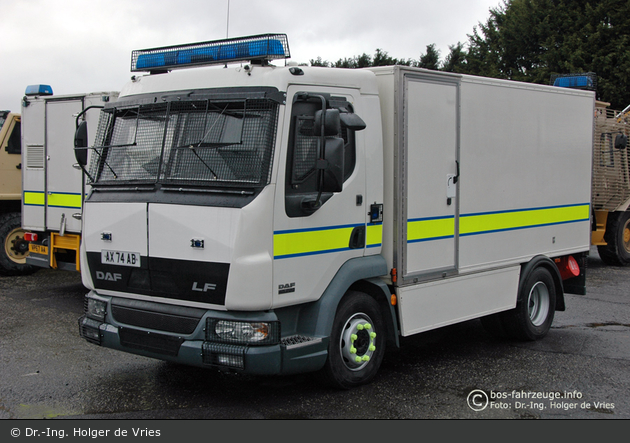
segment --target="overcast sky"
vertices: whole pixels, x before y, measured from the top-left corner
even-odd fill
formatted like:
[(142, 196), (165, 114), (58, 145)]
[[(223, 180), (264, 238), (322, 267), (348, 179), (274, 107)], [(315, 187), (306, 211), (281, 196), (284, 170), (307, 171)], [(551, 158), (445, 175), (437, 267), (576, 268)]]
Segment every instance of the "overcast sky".
[(0, 108), (20, 112), (20, 101), (28, 84), (50, 84), (55, 95), (103, 91), (118, 91), (130, 77), (130, 58), (132, 50), (234, 37), (267, 33), (287, 33), (292, 61), (306, 63), (318, 57), (331, 61), (366, 53), (372, 56), (378, 47), (393, 57), (418, 60), (428, 44), (435, 43), (443, 58), (448, 52), (448, 46), (460, 42), (465, 43), (476, 25), (487, 20), (490, 9), (503, 4), (500, 0), (238, 0), (1, 0), (0, 28), (2, 39), (0, 46)]

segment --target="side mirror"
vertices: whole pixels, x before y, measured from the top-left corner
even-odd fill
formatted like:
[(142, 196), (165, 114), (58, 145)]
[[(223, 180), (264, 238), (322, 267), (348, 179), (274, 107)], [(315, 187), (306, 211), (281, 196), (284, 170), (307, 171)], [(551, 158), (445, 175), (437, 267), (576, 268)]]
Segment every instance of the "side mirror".
[(344, 175), (344, 139), (337, 137), (330, 137), (325, 139), (324, 154), (324, 160), (319, 160), (317, 165), (318, 169), (323, 169), (323, 173), (321, 185), (321, 191), (334, 193), (343, 191)]
[(360, 131), (366, 128), (366, 124), (361, 117), (360, 118), (357, 114), (344, 112), (340, 114), (340, 119), (343, 124), (351, 130)]
[(628, 144), (628, 138), (625, 134), (621, 134), (621, 133), (616, 136), (614, 146), (617, 149), (621, 150), (626, 149), (626, 148)]
[(74, 144), (75, 148), (75, 157), (77, 161), (81, 167), (86, 167), (88, 160), (88, 131), (87, 122), (83, 121), (76, 130), (75, 135)]
[(330, 136), (335, 137), (339, 135), (341, 131), (341, 124), (340, 113), (338, 109), (327, 109), (323, 111), (321, 109), (315, 113), (314, 135), (319, 136)]

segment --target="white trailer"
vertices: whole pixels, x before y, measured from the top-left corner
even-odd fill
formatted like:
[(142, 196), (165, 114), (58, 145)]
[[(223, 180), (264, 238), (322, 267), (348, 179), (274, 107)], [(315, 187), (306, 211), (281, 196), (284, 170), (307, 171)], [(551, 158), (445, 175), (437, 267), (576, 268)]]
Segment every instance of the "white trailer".
[[(347, 388), (371, 381), (380, 366), (386, 346), (399, 347), (399, 338), (479, 317), (491, 331), (531, 341), (546, 336), (557, 310), (564, 310), (565, 291), (584, 292), (584, 266), (590, 239), (590, 191), (594, 101), (593, 93), (396, 66), (355, 70), (270, 65), (270, 60), (290, 57), (285, 35), (268, 35), (133, 52), (132, 69), (151, 73), (133, 78), (123, 89), (117, 102), (104, 107), (88, 171), (90, 188), (84, 207), (84, 238), (81, 257), (82, 281), (89, 291), (80, 327), (82, 337), (101, 346), (192, 365), (263, 375), (316, 371), (335, 386)], [(177, 69), (202, 64), (221, 64), (220, 68)], [(242, 66), (222, 67), (237, 60)]]
[(81, 238), (82, 203), (85, 192), (85, 182), (82, 171), (75, 158), (74, 149), (75, 132), (79, 121), (86, 121), (95, 134), (99, 118), (99, 111), (105, 103), (116, 100), (117, 92), (97, 92), (54, 96), (50, 86), (44, 85), (28, 86), (22, 104), (22, 210), (22, 227), (26, 232), (25, 237), (28, 241), (29, 253), (25, 262), (33, 266), (76, 271), (80, 271), (79, 249)]

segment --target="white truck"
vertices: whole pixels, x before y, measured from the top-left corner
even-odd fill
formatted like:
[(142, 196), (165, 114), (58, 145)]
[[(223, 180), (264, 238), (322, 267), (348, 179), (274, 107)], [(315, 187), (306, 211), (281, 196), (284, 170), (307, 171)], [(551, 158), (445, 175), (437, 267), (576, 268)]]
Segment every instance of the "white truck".
[(85, 182), (82, 171), (74, 156), (74, 138), (78, 122), (85, 121), (95, 135), (100, 114), (99, 110), (106, 103), (115, 101), (117, 92), (97, 92), (54, 96), (50, 85), (32, 85), (27, 87), (22, 104), (22, 224), (29, 251), (25, 259), (27, 265), (38, 268), (49, 268), (76, 271), (80, 271), (79, 249), (81, 238), (82, 199), (85, 193)]
[[(78, 321), (82, 337), (104, 347), (186, 364), (261, 375), (315, 372), (335, 386), (346, 389), (371, 381), (377, 372), (386, 348), (399, 346), (401, 337), (480, 317), (489, 329), (518, 339), (535, 340), (546, 336), (557, 310), (565, 310), (564, 292), (585, 293), (584, 261), (589, 250), (591, 169), (594, 93), (398, 66), (357, 70), (271, 65), (272, 60), (290, 58), (286, 34), (273, 34), (132, 52), (132, 72), (150, 72), (132, 77), (115, 103), (104, 106), (90, 164), (86, 166), (90, 188), (84, 204), (80, 272), (87, 289), (85, 315)], [(82, 127), (76, 140), (77, 154), (89, 147)]]

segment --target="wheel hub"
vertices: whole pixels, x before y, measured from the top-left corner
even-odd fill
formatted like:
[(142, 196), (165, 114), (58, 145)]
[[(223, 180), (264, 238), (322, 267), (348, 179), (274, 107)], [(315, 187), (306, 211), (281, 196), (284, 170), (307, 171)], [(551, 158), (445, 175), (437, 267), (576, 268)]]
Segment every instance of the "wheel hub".
[(549, 312), (550, 306), (550, 301), (549, 291), (545, 283), (539, 281), (539, 282), (534, 285), (531, 290), (528, 297), (528, 309), (530, 320), (534, 326), (540, 326), (545, 322)]
[(28, 243), (24, 239), (24, 232), (21, 228), (17, 228), (10, 232), (5, 241), (5, 245), (4, 245), (6, 254), (10, 259), (16, 263), (22, 264), (26, 262), (26, 257), (28, 254)]
[(359, 313), (354, 315), (348, 320), (344, 326), (339, 345), (342, 359), (346, 367), (351, 370), (357, 371), (365, 367), (369, 362), (376, 349), (375, 343), (376, 333), (373, 328), (371, 319), (365, 314)]

